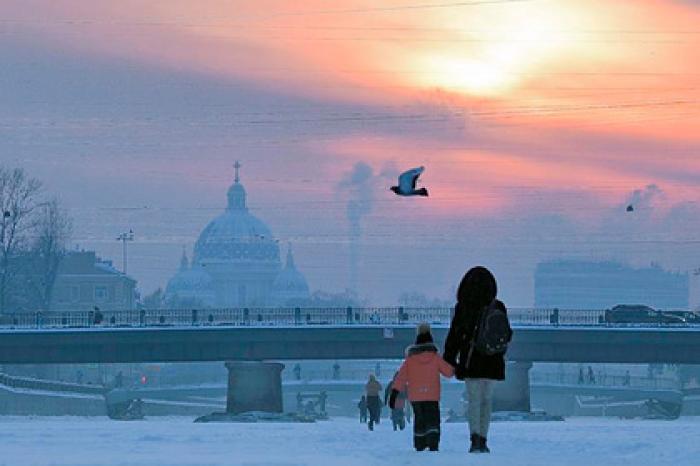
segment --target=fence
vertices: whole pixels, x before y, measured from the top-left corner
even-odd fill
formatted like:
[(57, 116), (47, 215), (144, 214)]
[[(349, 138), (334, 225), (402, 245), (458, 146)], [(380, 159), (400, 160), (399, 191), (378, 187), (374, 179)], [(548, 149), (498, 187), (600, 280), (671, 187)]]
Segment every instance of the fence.
[[(0, 329), (73, 328), (168, 327), (251, 326), (359, 325), (412, 325), (423, 322), (439, 325), (449, 325), (454, 309), (445, 307), (415, 308), (400, 307), (270, 308), (240, 308), (206, 309), (150, 309), (115, 311), (28, 312), (4, 314), (0, 315)], [(579, 310), (520, 308), (509, 309), (509, 317), (513, 325), (524, 326), (687, 326), (692, 324), (665, 324), (659, 312), (659, 320), (627, 324), (606, 322), (606, 310)]]

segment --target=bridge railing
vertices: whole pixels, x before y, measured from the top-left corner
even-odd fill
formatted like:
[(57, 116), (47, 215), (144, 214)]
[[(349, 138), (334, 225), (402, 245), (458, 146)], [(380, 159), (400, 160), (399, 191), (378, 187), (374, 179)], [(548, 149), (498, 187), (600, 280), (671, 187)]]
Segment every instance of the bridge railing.
[(628, 376), (624, 374), (607, 374), (595, 373), (593, 379), (589, 379), (589, 376), (585, 372), (583, 376), (573, 373), (547, 373), (530, 371), (530, 382), (534, 384), (561, 385), (569, 385), (603, 387), (611, 388), (624, 387), (628, 387), (640, 389), (667, 389), (672, 390), (679, 389), (680, 383), (677, 378), (663, 377), (658, 377)]
[[(201, 309), (158, 309), (99, 311), (74, 311), (26, 312), (10, 314), (0, 314), (0, 328), (11, 329), (54, 328), (86, 328), (215, 326), (276, 326), (333, 325), (414, 325), (421, 322), (447, 325), (451, 320), (453, 309), (448, 307), (335, 307), (331, 308), (271, 307), (245, 307), (241, 308)], [(656, 322), (621, 324), (606, 323), (605, 310), (568, 309), (510, 308), (509, 315), (512, 324), (523, 326), (642, 326), (679, 325)]]
[(39, 379), (9, 375), (4, 373), (0, 373), (0, 384), (8, 387), (21, 389), (40, 390), (89, 394), (98, 395), (103, 395), (106, 391), (105, 387), (96, 385), (77, 384), (65, 382)]

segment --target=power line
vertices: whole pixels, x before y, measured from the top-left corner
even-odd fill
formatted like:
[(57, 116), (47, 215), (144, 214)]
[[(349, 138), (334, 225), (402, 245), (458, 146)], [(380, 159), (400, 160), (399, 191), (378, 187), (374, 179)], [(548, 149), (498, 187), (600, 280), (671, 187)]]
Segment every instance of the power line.
[[(302, 16), (331, 15), (359, 14), (403, 11), (412, 10), (441, 9), (488, 5), (499, 5), (532, 2), (537, 0), (474, 0), (466, 1), (410, 4), (391, 6), (382, 6), (320, 10), (305, 10), (270, 12), (263, 15), (254, 15), (244, 16), (239, 19), (259, 19)], [(74, 25), (102, 24), (141, 25), (145, 26), (178, 25), (178, 22), (158, 21), (143, 21), (139, 22), (103, 20), (99, 19), (86, 19), (82, 18), (68, 19), (29, 20), (16, 18), (0, 20), (0, 23), (8, 23), (13, 24), (30, 23), (47, 24), (45, 23)]]

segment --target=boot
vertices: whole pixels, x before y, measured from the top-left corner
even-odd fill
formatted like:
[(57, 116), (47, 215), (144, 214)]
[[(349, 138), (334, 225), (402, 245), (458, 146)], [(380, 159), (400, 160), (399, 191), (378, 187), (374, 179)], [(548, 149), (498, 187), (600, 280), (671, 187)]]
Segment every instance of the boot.
[(482, 436), (479, 436), (480, 446), (480, 452), (485, 453), (490, 453), (490, 450), (487, 445), (487, 438)]
[(480, 453), (481, 451), (481, 446), (480, 439), (481, 437), (477, 434), (472, 434), (470, 435), (471, 445), (469, 451), (469, 453)]

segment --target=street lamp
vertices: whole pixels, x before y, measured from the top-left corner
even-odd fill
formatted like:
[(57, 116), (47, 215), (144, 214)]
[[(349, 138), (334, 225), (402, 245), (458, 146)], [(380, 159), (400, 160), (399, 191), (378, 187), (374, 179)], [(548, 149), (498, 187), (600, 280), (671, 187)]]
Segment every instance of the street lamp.
[(119, 235), (116, 239), (122, 242), (123, 246), (123, 272), (126, 276), (127, 272), (127, 242), (134, 241), (134, 235), (133, 230), (130, 229), (128, 233), (123, 233)]

